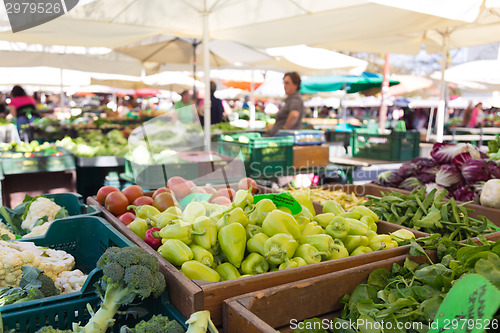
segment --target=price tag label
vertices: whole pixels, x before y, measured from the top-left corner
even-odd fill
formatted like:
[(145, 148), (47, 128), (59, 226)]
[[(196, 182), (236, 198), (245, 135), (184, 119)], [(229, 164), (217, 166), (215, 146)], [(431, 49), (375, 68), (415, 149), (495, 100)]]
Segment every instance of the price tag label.
[(439, 309), (434, 320), (430, 325), (429, 333), (449, 332), (458, 333), (478, 333), (483, 332), (488, 329), (498, 330), (500, 324), (497, 319), (491, 319), (500, 306), (500, 290), (484, 277), (477, 274), (472, 274), (463, 277), (450, 289)]
[(263, 199), (270, 199), (278, 207), (286, 207), (291, 210), (292, 215), (298, 214), (302, 211), (302, 207), (289, 192), (285, 192), (283, 193), (277, 193), (257, 195), (254, 196), (254, 204)]
[(179, 203), (179, 205), (182, 210), (184, 210), (186, 206), (190, 203), (194, 201), (199, 202), (204, 201), (208, 201), (212, 196), (212, 194), (200, 193), (193, 193), (183, 198)]

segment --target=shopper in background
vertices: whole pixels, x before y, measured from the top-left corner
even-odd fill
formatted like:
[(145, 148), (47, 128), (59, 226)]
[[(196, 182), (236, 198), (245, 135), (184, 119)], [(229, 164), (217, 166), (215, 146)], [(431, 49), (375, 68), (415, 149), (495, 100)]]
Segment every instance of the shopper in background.
[[(222, 100), (215, 97), (214, 94), (217, 88), (215, 81), (210, 81), (211, 104), (211, 124), (213, 125), (218, 123), (223, 122), (225, 108), (224, 108)], [(198, 107), (198, 112), (200, 115), (200, 121), (202, 126), (204, 126), (204, 118), (203, 114), (204, 110), (203, 105), (204, 107), (204, 99), (201, 99), (200, 103)]]
[(174, 106), (175, 114), (180, 122), (184, 124), (188, 124), (193, 122), (196, 118), (196, 110), (191, 100), (191, 95), (188, 90), (184, 90), (181, 94), (181, 100), (175, 103)]
[(482, 109), (482, 102), (478, 102), (474, 108), (472, 108), (472, 103), (470, 104), (464, 112), (462, 126), (464, 126), (472, 128), (476, 127), (481, 126), (484, 118), (484, 113)]
[(301, 78), (297, 72), (289, 72), (284, 75), (283, 79), (285, 94), (286, 92), (287, 97), (277, 113), (275, 123), (268, 133), (270, 136), (274, 136), (281, 129), (300, 129), (302, 119), (305, 113), (303, 100), (300, 91)]
[(30, 129), (23, 129), (23, 125), (31, 124), (35, 119), (40, 118), (40, 117), (36, 110), (36, 103), (37, 103), (33, 97), (27, 95), (25, 91), (22, 87), (15, 85), (11, 92), (11, 99), (9, 105), (10, 112), (12, 116), (17, 118), (16, 123), (19, 134), (21, 140), (28, 142), (32, 140), (33, 136)]

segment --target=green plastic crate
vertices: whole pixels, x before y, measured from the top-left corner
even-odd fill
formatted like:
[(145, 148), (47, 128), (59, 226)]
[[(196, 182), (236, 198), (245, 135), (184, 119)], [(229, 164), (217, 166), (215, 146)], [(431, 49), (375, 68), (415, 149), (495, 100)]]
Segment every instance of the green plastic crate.
[(350, 144), (352, 132), (329, 131), (327, 131), (325, 135), (326, 135), (326, 141), (329, 142), (341, 142), (343, 143), (345, 147), (350, 146)]
[[(83, 202), (83, 198), (80, 194), (76, 193), (69, 193), (53, 193), (45, 194), (43, 195), (49, 199), (53, 199), (55, 203), (67, 210), (70, 216), (68, 217), (85, 216), (97, 216), (101, 214), (101, 210), (99, 207), (92, 205), (87, 205)], [(5, 222), (3, 217), (0, 215), (0, 221)]]
[[(219, 153), (235, 158), (239, 156), (244, 160), (246, 171), (248, 176), (259, 177), (268, 177), (277, 174), (286, 175), (288, 168), (293, 166), (293, 154), (294, 136), (270, 137), (262, 137), (260, 133), (247, 133), (228, 135), (220, 135)], [(249, 142), (245, 143), (237, 140), (242, 136), (246, 137)]]
[(57, 148), (58, 152), (57, 155), (42, 156), (42, 154), (34, 153), (6, 152), (2, 153), (1, 162), (3, 172), (5, 175), (16, 174), (46, 172), (55, 172), (75, 169), (75, 163), (73, 155), (64, 149), (62, 148)]
[(50, 199), (53, 199), (55, 203), (67, 210), (70, 216), (97, 216), (101, 214), (101, 211), (99, 207), (92, 205), (87, 205), (84, 203), (84, 199), (82, 195), (75, 193), (68, 192), (66, 193), (54, 193), (44, 194), (44, 196)]
[(48, 247), (59, 250), (63, 250), (75, 257), (76, 267), (86, 274), (90, 273), (94, 268), (100, 256), (105, 252), (107, 248), (114, 246), (120, 247), (135, 246), (130, 240), (119, 232), (110, 224), (102, 218), (93, 216), (77, 216), (57, 220), (52, 222), (45, 236), (21, 239), (18, 241), (27, 242), (32, 242), (39, 246)]
[(367, 158), (394, 161), (408, 161), (419, 156), (420, 150), (420, 133), (417, 131), (398, 132), (394, 131), (389, 134), (380, 134), (366, 133), (360, 130), (353, 130), (352, 146), (352, 152), (353, 156)]
[[(62, 296), (69, 296), (57, 300), (53, 297), (44, 304), (36, 303), (31, 304), (18, 308), (9, 308), (2, 312), (2, 317), (4, 325), (4, 331), (15, 328), (15, 332), (29, 333), (33, 333), (42, 327), (50, 325), (59, 329), (71, 329), (73, 322), (77, 322), (86, 323), (91, 318), (87, 308), (88, 303), (95, 309), (99, 303), (99, 297), (93, 293), (74, 293)], [(146, 315), (136, 318), (122, 314), (115, 315), (115, 325), (106, 332), (119, 333), (121, 325), (126, 325), (132, 327), (142, 320), (149, 320), (153, 315), (160, 314), (165, 315), (181, 324), (185, 330), (188, 327), (184, 323), (186, 319), (182, 315), (169, 301), (168, 297), (165, 293), (160, 299), (147, 299), (136, 305), (145, 311)]]

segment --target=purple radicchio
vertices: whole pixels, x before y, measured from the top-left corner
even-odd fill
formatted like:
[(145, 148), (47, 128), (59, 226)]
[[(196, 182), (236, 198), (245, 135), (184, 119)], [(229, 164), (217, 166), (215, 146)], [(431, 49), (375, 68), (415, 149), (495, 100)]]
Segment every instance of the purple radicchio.
[(447, 164), (451, 163), (455, 157), (461, 153), (466, 152), (470, 154), (472, 158), (479, 158), (480, 154), (478, 150), (473, 146), (467, 143), (454, 144), (450, 143), (435, 143), (432, 149), (430, 154), (438, 163), (443, 164)]
[(398, 171), (389, 170), (391, 171), (386, 171), (379, 174), (375, 182), (378, 185), (392, 187), (398, 187), (398, 186), (403, 179), (397, 172)]
[(435, 181), (436, 174), (439, 169), (438, 167), (426, 167), (421, 169), (420, 169), (416, 177), (418, 179), (425, 184), (430, 183), (434, 183)]
[(480, 181), (486, 181), (490, 178), (489, 175), (490, 174), (488, 166), (485, 160), (481, 159), (471, 159), (464, 163), (461, 169), (462, 176), (463, 176), (467, 183), (471, 184)]
[(434, 167), (434, 166), (438, 166), (438, 164), (433, 158), (417, 157), (418, 158), (414, 158), (411, 162), (415, 164), (416, 165), (418, 169)]
[(463, 164), (472, 159), (472, 157), (469, 152), (463, 152), (454, 157), (452, 161), (455, 166), (460, 169), (461, 168)]
[(473, 201), (475, 201), (476, 196), (474, 190), (469, 186), (471, 185), (464, 185), (453, 192), (453, 196), (456, 200), (464, 202)]
[(398, 175), (404, 179), (415, 175), (417, 171), (417, 165), (413, 163), (413, 161), (402, 164), (401, 166), (397, 171)]
[(412, 191), (417, 188), (421, 188), (424, 184), (421, 181), (414, 177), (409, 177), (401, 182), (399, 186), (400, 189), (409, 190), (407, 191)]
[(492, 160), (487, 162), (488, 167), (490, 175), (490, 178), (493, 178), (500, 179), (500, 166), (494, 161)]
[(465, 185), (464, 180), (460, 172), (456, 167), (452, 165), (446, 164), (447, 165), (442, 165), (436, 174), (435, 182), (439, 185), (444, 187), (450, 190), (453, 190), (462, 186)]

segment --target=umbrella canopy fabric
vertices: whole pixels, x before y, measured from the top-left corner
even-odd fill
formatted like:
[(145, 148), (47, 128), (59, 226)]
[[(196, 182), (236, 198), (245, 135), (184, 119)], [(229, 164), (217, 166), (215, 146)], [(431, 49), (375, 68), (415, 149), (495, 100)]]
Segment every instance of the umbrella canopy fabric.
[(127, 89), (138, 89), (145, 88), (156, 89), (180, 92), (182, 90), (193, 88), (193, 83), (198, 88), (203, 88), (205, 84), (188, 76), (177, 72), (163, 72), (142, 78), (131, 78), (126, 80), (112, 79), (107, 79), (91, 78), (91, 85), (102, 85), (116, 88)]
[[(251, 91), (251, 82), (245, 81), (223, 80), (221, 84), (228, 88), (233, 88), (242, 90)], [(258, 89), (262, 84), (262, 82), (255, 82), (254, 84), (253, 82), (254, 88), (254, 90)]]
[(388, 90), (388, 94), (392, 96), (402, 95), (411, 92), (431, 87), (433, 85), (433, 81), (424, 77), (409, 75), (392, 75), (391, 79), (401, 82), (399, 84), (391, 86)]
[[(341, 90), (345, 90), (349, 94), (358, 92), (372, 88), (381, 86), (383, 81), (383, 77), (381, 74), (368, 72), (363, 72), (362, 76), (342, 76), (338, 75), (318, 77), (309, 77), (303, 80), (301, 84), (301, 94), (312, 94), (322, 92)], [(395, 85), (399, 83), (399, 81), (390, 80), (388, 85)]]
[[(478, 61), (474, 61), (455, 66), (447, 69), (444, 76), (446, 82), (455, 83), (457, 87), (463, 90), (475, 92), (480, 91), (495, 91), (500, 90), (500, 60), (480, 60)], [(430, 77), (434, 78), (438, 78), (442, 75), (440, 72), (436, 72)]]

